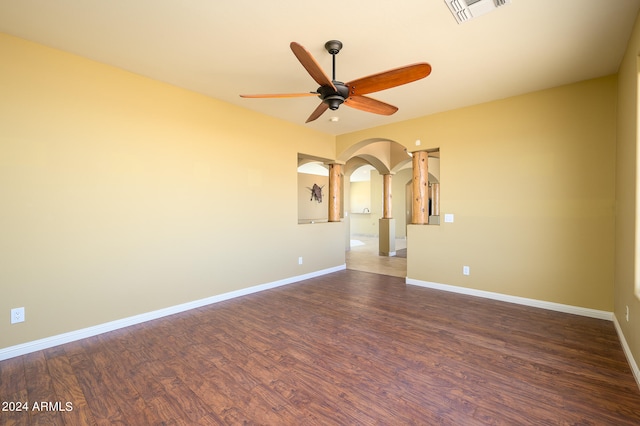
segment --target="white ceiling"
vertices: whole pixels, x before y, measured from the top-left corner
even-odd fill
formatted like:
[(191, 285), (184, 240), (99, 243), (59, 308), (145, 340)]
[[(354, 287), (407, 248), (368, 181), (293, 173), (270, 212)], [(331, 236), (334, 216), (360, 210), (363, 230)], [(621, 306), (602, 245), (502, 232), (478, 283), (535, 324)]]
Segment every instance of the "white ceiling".
[[(640, 5), (640, 0), (512, 0), (511, 4), (461, 25), (457, 24), (443, 0), (325, 0), (320, 2), (304, 0), (279, 0), (274, 2), (245, 0), (0, 0), (0, 31), (70, 52), (320, 131), (335, 135), (569, 83), (616, 73)], [(431, 76), (417, 82), (376, 93), (371, 96), (399, 107), (398, 113), (387, 117), (342, 107), (337, 112), (328, 111), (318, 120), (308, 124), (303, 123), (321, 101), (313, 97), (284, 99), (242, 99), (240, 93), (293, 93), (314, 91), (318, 87), (290, 51), (289, 44), (293, 40), (306, 47), (331, 77), (331, 57), (324, 49), (324, 43), (332, 39), (342, 40), (344, 47), (337, 57), (336, 80), (347, 81), (415, 62), (429, 62), (433, 68)], [(329, 122), (330, 116), (339, 116), (340, 122)]]

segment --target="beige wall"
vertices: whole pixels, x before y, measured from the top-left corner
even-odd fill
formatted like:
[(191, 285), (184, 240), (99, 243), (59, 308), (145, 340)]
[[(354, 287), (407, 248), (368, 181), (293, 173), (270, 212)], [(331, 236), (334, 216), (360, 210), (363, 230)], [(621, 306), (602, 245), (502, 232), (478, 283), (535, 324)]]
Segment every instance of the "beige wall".
[[(349, 134), (335, 138), (65, 53), (0, 34), (0, 129), (0, 260), (0, 316), (14, 307), (26, 306), (27, 322), (11, 326), (0, 320), (0, 349), (5, 347), (255, 285), (344, 264), (344, 223), (297, 225), (297, 153), (302, 152), (324, 158), (337, 158), (351, 146), (366, 139), (394, 140), (414, 151), (416, 138), (422, 140), (421, 148), (441, 148), (441, 213), (455, 213), (455, 223), (436, 226), (409, 226), (408, 277), (607, 311), (614, 310), (636, 359), (640, 358), (640, 301), (633, 295), (635, 259), (637, 100), (637, 53), (640, 48), (640, 30), (637, 24), (618, 77), (607, 77)], [(462, 264), (471, 266), (471, 276), (461, 275)], [(624, 321), (624, 307), (630, 306), (631, 322)]]
[[(337, 140), (337, 155), (363, 140), (379, 138), (397, 141), (413, 151), (417, 139), (421, 140), (421, 149), (440, 148), (441, 213), (454, 213), (455, 223), (436, 226), (408, 226), (408, 277), (417, 280), (447, 284), (606, 311), (613, 311), (616, 102), (616, 77), (612, 76), (579, 83), (340, 136)], [(470, 266), (471, 276), (462, 276), (462, 265)]]
[[(618, 108), (616, 162), (616, 234), (615, 293), (615, 314), (635, 360), (640, 360), (640, 302), (634, 294), (634, 282), (640, 279), (638, 272), (638, 241), (636, 223), (638, 213), (637, 176), (638, 152), (637, 148), (638, 134), (638, 53), (640, 49), (640, 18), (636, 23), (620, 68), (618, 78)], [(625, 319), (627, 305), (629, 309), (629, 322)]]
[(356, 181), (349, 183), (350, 187), (350, 206), (349, 211), (353, 214), (363, 214), (366, 210), (370, 211), (372, 205), (371, 198), (371, 181)]
[[(370, 173), (370, 181), (364, 181), (350, 182), (350, 231), (351, 235), (359, 235), (364, 236), (377, 237), (379, 233), (378, 224), (378, 220), (382, 217), (381, 212), (381, 195), (377, 191), (382, 191), (382, 177), (377, 171), (373, 170)], [(370, 209), (366, 214), (364, 208)]]
[[(350, 183), (351, 201), (351, 234), (378, 237), (379, 233), (379, 220), (382, 216), (382, 203), (383, 177), (375, 170), (371, 172), (371, 181), (355, 182)], [(392, 215), (396, 222), (395, 234), (396, 238), (405, 238), (406, 234), (405, 191), (406, 184), (412, 180), (412, 169), (403, 169), (392, 176)], [(362, 214), (364, 204), (370, 209), (371, 213)], [(355, 197), (358, 203), (353, 202)]]
[[(335, 158), (334, 138), (117, 69), (5, 35), (0, 35), (0, 201), (0, 318), (0, 344), (2, 348), (239, 289), (304, 274), (344, 264), (343, 224), (297, 225), (297, 154), (303, 152), (325, 158)], [(26, 307), (26, 323), (8, 325), (10, 308)], [(304, 265), (298, 265), (298, 256), (304, 256)]]

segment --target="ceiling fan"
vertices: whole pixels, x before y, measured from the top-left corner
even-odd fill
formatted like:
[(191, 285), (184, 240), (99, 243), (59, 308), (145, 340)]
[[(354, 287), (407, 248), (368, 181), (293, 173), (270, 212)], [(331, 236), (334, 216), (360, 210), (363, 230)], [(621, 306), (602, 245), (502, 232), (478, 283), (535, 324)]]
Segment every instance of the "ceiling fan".
[(318, 96), (322, 101), (305, 122), (308, 123), (317, 119), (328, 109), (337, 110), (341, 104), (363, 111), (384, 115), (391, 115), (399, 109), (394, 106), (364, 95), (409, 83), (423, 78), (431, 74), (431, 66), (427, 63), (418, 63), (385, 71), (345, 83), (335, 80), (335, 58), (342, 48), (342, 43), (337, 40), (331, 40), (325, 43), (325, 49), (332, 55), (333, 67), (332, 80), (327, 76), (313, 56), (300, 44), (292, 42), (290, 46), (294, 54), (303, 66), (320, 87), (315, 92), (280, 94), (259, 94), (239, 95), (244, 98), (287, 98), (311, 96)]

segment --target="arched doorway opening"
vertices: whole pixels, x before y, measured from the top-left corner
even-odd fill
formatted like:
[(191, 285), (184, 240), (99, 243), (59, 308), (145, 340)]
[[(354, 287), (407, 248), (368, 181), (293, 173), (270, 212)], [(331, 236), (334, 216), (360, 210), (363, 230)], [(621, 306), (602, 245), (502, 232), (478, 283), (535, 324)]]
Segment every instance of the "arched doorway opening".
[[(404, 253), (406, 248), (405, 195), (404, 182), (406, 177), (411, 177), (411, 157), (407, 153), (403, 145), (393, 141), (376, 139), (361, 142), (350, 154), (349, 158), (341, 158), (345, 163), (345, 219), (349, 233), (346, 258), (347, 268), (403, 277), (406, 277), (406, 256), (397, 256), (397, 249)], [(391, 191), (393, 195), (388, 201), (382, 200), (385, 192)], [(391, 216), (387, 210), (392, 210)], [(385, 191), (384, 185), (389, 186)]]

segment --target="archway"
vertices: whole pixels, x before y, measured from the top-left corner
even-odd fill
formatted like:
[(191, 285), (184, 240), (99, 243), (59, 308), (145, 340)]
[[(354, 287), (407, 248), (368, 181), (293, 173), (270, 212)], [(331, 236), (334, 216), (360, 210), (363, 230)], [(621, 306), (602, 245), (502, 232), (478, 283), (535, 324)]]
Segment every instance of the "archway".
[[(406, 248), (406, 232), (404, 192), (404, 178), (411, 175), (411, 157), (407, 153), (405, 147), (397, 142), (383, 139), (370, 139), (354, 145), (340, 157), (345, 163), (345, 218), (349, 244), (347, 248), (347, 268), (359, 269), (391, 275), (406, 277), (406, 258), (396, 258), (396, 242), (399, 249)], [(393, 195), (386, 204), (392, 203), (392, 217), (384, 218), (385, 201), (383, 199), (385, 181), (391, 181), (390, 188)], [(390, 244), (394, 249), (384, 253), (381, 247)], [(393, 244), (382, 242), (381, 236), (393, 239)], [(383, 225), (392, 228), (386, 230)]]

